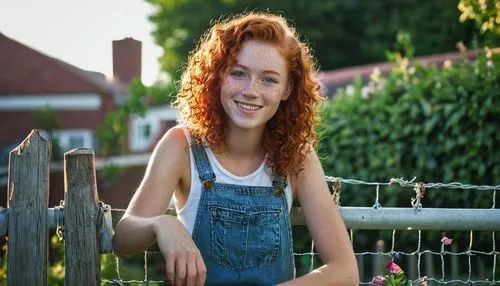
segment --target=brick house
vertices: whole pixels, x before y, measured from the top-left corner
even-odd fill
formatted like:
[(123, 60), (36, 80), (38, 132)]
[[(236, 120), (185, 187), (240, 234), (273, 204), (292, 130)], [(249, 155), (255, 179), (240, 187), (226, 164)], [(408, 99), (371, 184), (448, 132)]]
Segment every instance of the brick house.
[(49, 107), (57, 113), (58, 120), (53, 139), (57, 139), (64, 150), (80, 146), (91, 147), (96, 147), (96, 138), (95, 131), (107, 114), (115, 109), (117, 105), (126, 100), (127, 92), (127, 85), (133, 77), (141, 77), (141, 43), (130, 38), (113, 42), (114, 70), (114, 81), (108, 81), (103, 74), (84, 70), (46, 55), (5, 36), (0, 34), (0, 100), (0, 133), (0, 149), (5, 153), (5, 148), (17, 143), (25, 137), (32, 128), (43, 128), (36, 115), (38, 109)]
[[(130, 38), (112, 42), (113, 56), (113, 79), (109, 80), (101, 73), (84, 70), (55, 58), (46, 55), (0, 33), (0, 189), (0, 206), (6, 206), (7, 168), (9, 152), (21, 142), (33, 128), (45, 129), (47, 124), (40, 116), (40, 110), (49, 107), (55, 119), (51, 137), (53, 142), (57, 141), (60, 148), (59, 153), (78, 147), (98, 148), (96, 130), (103, 121), (107, 114), (127, 100), (128, 86), (132, 79), (141, 77), (141, 42)], [(129, 123), (129, 146), (132, 151), (139, 153), (150, 152), (158, 133), (167, 129), (175, 123), (176, 114), (168, 107), (154, 107), (143, 117), (132, 117)], [(123, 162), (128, 166), (135, 166), (127, 170), (111, 187), (102, 180), (98, 180), (99, 190), (105, 201), (117, 201), (117, 207), (125, 207), (142, 177), (148, 156), (136, 156), (132, 155), (125, 158), (115, 158), (114, 161)], [(51, 172), (49, 206), (57, 205), (63, 197), (63, 176), (60, 162), (54, 162)], [(103, 166), (108, 158), (96, 158), (97, 166)], [(53, 161), (61, 158), (60, 153)], [(58, 151), (53, 148), (53, 153)]]

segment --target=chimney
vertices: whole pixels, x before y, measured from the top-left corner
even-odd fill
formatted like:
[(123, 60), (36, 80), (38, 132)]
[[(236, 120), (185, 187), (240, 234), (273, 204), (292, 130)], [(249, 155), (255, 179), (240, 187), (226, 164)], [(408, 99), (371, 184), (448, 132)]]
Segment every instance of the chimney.
[(132, 38), (125, 38), (121, 40), (116, 40), (112, 42), (113, 56), (113, 74), (114, 78), (119, 80), (120, 82), (129, 85), (133, 78), (137, 78), (141, 81), (141, 69), (142, 59), (141, 61), (142, 46), (141, 42), (136, 40)]

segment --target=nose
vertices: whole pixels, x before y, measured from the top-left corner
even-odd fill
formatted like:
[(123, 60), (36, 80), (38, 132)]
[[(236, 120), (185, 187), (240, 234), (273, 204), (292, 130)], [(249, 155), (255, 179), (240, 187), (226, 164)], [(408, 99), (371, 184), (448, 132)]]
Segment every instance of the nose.
[(250, 77), (245, 86), (242, 92), (245, 97), (257, 97), (258, 95), (258, 88), (259, 90), (258, 84), (258, 80), (254, 77)]

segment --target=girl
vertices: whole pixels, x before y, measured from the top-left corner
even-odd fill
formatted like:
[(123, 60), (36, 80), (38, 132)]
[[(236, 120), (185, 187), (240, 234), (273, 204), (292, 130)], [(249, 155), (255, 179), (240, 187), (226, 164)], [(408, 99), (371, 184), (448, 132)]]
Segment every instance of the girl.
[[(144, 178), (117, 227), (113, 241), (116, 254), (123, 255), (143, 251), (156, 241), (165, 259), (167, 277), (174, 285), (224, 285), (247, 284), (268, 285), (281, 283), (288, 285), (357, 285), (359, 281), (356, 262), (346, 229), (338, 210), (329, 195), (322, 168), (313, 148), (316, 138), (313, 128), (316, 123), (315, 111), (322, 99), (318, 80), (314, 76), (314, 62), (309, 50), (282, 16), (262, 13), (248, 13), (216, 24), (207, 32), (190, 58), (182, 78), (176, 102), (182, 124), (169, 130), (159, 142), (150, 160)], [(291, 229), (289, 211), (294, 197), (299, 201), (310, 233), (324, 265), (312, 272), (295, 280)], [(178, 217), (164, 215), (173, 194)]]

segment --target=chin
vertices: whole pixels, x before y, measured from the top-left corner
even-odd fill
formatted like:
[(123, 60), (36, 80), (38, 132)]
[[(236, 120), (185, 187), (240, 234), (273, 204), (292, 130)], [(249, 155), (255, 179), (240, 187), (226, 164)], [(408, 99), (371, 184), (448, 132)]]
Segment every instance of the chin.
[(248, 131), (249, 130), (262, 128), (264, 125), (259, 124), (252, 122), (233, 122), (233, 126), (236, 128)]

